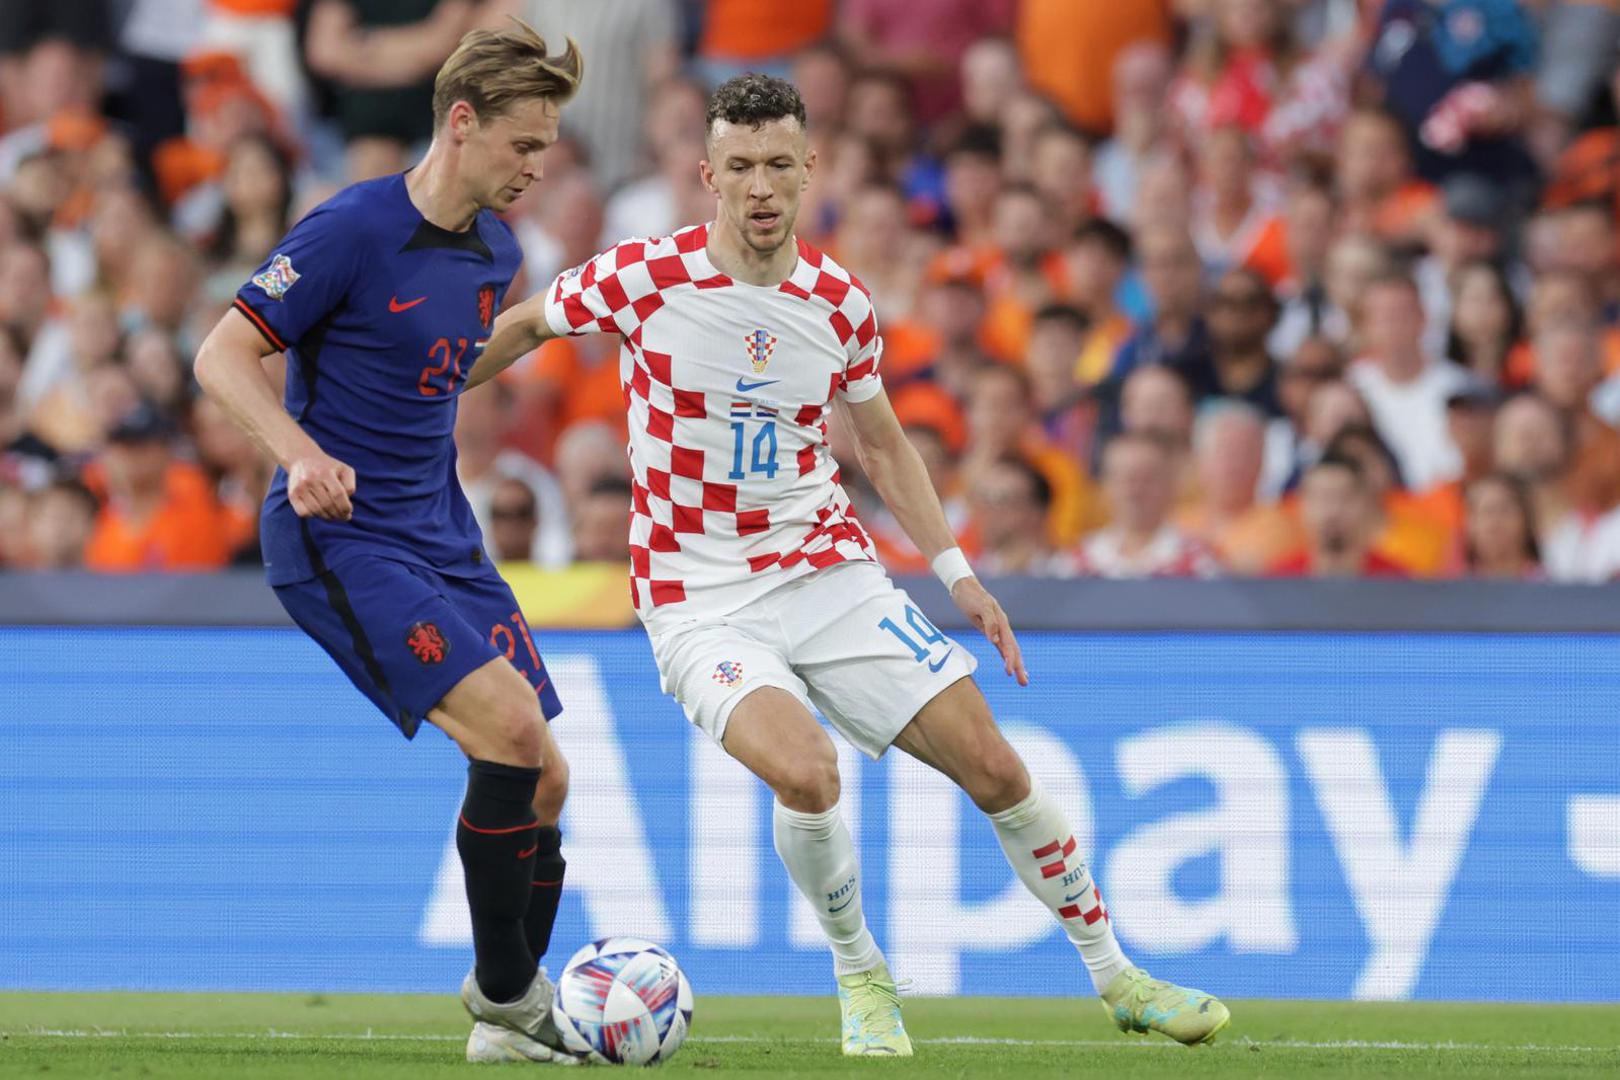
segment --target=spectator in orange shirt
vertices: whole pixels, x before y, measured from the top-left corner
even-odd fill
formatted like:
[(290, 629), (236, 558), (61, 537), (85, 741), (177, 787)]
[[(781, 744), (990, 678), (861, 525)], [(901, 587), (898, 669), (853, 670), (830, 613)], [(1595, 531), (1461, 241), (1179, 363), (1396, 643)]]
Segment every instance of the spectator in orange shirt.
[(1087, 316), (1089, 327), (1087, 339), (1077, 360), (1076, 375), (1082, 385), (1093, 386), (1105, 379), (1113, 368), (1116, 353), (1132, 332), (1132, 324), (1117, 302), (1118, 289), (1130, 262), (1132, 249), (1131, 238), (1122, 228), (1104, 219), (1098, 218), (1084, 223), (1076, 233), (1065, 254), (1070, 287), (1075, 305)]
[[(1504, 380), (1508, 389), (1522, 389), (1532, 381), (1536, 367), (1534, 341), (1544, 329), (1562, 323), (1603, 324), (1602, 309), (1595, 289), (1587, 276), (1572, 269), (1550, 268), (1537, 275), (1531, 289), (1525, 315), (1526, 340), (1519, 342), (1508, 355)], [(1620, 327), (1605, 323), (1601, 330), (1603, 365), (1606, 374), (1620, 374)]]
[(1462, 472), (1459, 477), (1439, 485), (1420, 496), (1413, 497), (1413, 502), (1454, 537), (1461, 537), (1466, 514), (1465, 493), (1470, 484), (1493, 471), (1493, 432), (1496, 412), (1502, 401), (1502, 393), (1492, 385), (1478, 385), (1460, 388), (1448, 396), (1446, 404), (1446, 423), (1452, 441), (1458, 448), (1462, 462)]
[(697, 50), (704, 74), (712, 87), (750, 70), (786, 79), (791, 73), (791, 59), (796, 52), (827, 36), (833, 27), (834, 0), (710, 0), (705, 6), (703, 33)]
[[(921, 457), (953, 534), (970, 556), (977, 553), (977, 541), (972, 534), (971, 515), (962, 487), (959, 464), (966, 437), (965, 422), (956, 404), (935, 385), (924, 382), (909, 385), (894, 396), (894, 408), (906, 434)], [(929, 562), (880, 499), (871, 499), (860, 507), (860, 516), (874, 542), (880, 561), (893, 573), (929, 573)]]
[(1327, 454), (1307, 471), (1301, 485), (1301, 519), (1306, 539), (1299, 550), (1273, 564), (1268, 574), (1277, 577), (1405, 577), (1405, 568), (1376, 552), (1371, 537), (1377, 520), (1376, 501), (1368, 489), (1360, 464), (1351, 457)]
[(1169, 46), (1173, 29), (1169, 0), (1132, 0), (1126, 4), (1113, 0), (1023, 0), (1019, 7), (1016, 35), (1028, 77), (1035, 87), (1056, 100), (1078, 127), (1100, 135), (1110, 132), (1114, 114), (1111, 75), (1116, 57), (1133, 43), (1152, 40)]
[(1011, 184), (1002, 188), (993, 201), (992, 232), (994, 262), (987, 273), (987, 305), (982, 338), (988, 350), (998, 359), (1016, 363), (1022, 360), (1028, 349), (1033, 312), (1061, 297), (1066, 283), (1062, 257), (1051, 248), (1048, 205), (1031, 185)]
[(1428, 493), (1416, 496), (1403, 486), (1395, 456), (1372, 426), (1350, 425), (1341, 430), (1327, 445), (1323, 457), (1346, 457), (1358, 462), (1363, 484), (1373, 504), (1373, 549), (1414, 576), (1430, 576), (1441, 572), (1457, 538), (1428, 502)]
[(1241, 401), (1215, 400), (1200, 411), (1194, 431), (1194, 465), (1198, 474), (1201, 502), (1176, 514), (1176, 522), (1186, 533), (1212, 547), (1226, 567), (1239, 575), (1257, 575), (1300, 544), (1298, 521), (1279, 507), (1257, 503), (1256, 495), (1262, 467), (1267, 417), (1253, 405)]
[(92, 570), (113, 572), (212, 570), (227, 564), (230, 554), (225, 518), (201, 469), (175, 459), (168, 445), (172, 430), (167, 419), (144, 403), (122, 418), (109, 432), (109, 444), (101, 459), (98, 478), (104, 489), (104, 503), (85, 553), (85, 565)]
[(274, 472), (272, 463), (261, 454), (238, 425), (234, 423), (214, 398), (204, 394), (191, 407), (191, 427), (200, 463), (210, 475), (226, 526), (227, 542), (232, 554), (232, 561), (239, 564), (256, 564), (262, 561), (257, 541), (260, 510)]
[(1591, 324), (1564, 322), (1543, 329), (1536, 339), (1537, 364), (1533, 388), (1560, 412), (1572, 440), (1573, 458), (1571, 476), (1572, 493), (1584, 509), (1603, 512), (1620, 502), (1620, 432), (1592, 411), (1592, 394), (1603, 378), (1598, 329)]
[(1402, 246), (1419, 245), (1426, 236), (1428, 219), (1438, 210), (1438, 194), (1433, 186), (1415, 177), (1412, 158), (1400, 123), (1393, 115), (1377, 107), (1363, 107), (1353, 112), (1343, 127), (1335, 158), (1335, 187), (1342, 209), (1340, 224), (1345, 233), (1369, 234), (1386, 243)]
[(972, 381), (966, 409), (969, 437), (962, 465), (963, 478), (971, 490), (980, 472), (1008, 455), (1021, 456), (1043, 474), (1053, 491), (1053, 502), (1048, 524), (1051, 541), (1058, 546), (1070, 546), (1086, 526), (1098, 519), (1100, 509), (1090, 484), (1076, 461), (1045, 441), (1036, 428), (1028, 379), (1015, 368), (993, 363), (980, 369)]

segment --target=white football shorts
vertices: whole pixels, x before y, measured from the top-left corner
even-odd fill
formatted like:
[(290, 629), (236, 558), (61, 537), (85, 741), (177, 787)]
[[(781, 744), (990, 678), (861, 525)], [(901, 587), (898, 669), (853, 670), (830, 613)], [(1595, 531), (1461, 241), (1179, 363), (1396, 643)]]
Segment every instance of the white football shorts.
[(876, 760), (929, 700), (976, 670), (977, 662), (964, 648), (933, 626), (906, 593), (894, 585), (879, 564), (863, 561), (839, 563), (786, 584), (730, 615), (682, 623), (649, 635), (664, 689), (682, 705), (689, 720), (720, 743), (732, 710), (752, 690), (769, 685), (789, 692), (809, 709), (818, 709), (852, 745)]

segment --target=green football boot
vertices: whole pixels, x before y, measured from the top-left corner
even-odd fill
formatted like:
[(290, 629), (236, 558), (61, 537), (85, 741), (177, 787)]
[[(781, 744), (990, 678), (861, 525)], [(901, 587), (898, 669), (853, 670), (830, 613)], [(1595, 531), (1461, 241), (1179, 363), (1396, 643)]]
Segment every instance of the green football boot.
[(1209, 994), (1153, 978), (1140, 968), (1132, 967), (1114, 977), (1101, 995), (1105, 1010), (1121, 1031), (1140, 1033), (1155, 1031), (1188, 1046), (1212, 1043), (1230, 1021), (1230, 1013), (1226, 1006)]
[(838, 997), (842, 1013), (842, 1051), (845, 1056), (912, 1056), (912, 1045), (903, 1025), (898, 991), (885, 963), (881, 962), (876, 967), (867, 971), (838, 977)]

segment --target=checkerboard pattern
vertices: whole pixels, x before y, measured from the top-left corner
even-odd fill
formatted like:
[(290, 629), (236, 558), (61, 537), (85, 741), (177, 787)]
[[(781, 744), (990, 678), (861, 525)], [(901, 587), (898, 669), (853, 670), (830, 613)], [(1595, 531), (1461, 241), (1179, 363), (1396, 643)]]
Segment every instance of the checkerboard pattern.
[[(642, 613), (679, 604), (683, 611), (734, 610), (793, 576), (841, 561), (873, 558), (873, 545), (851, 509), (826, 443), (827, 417), (836, 395), (860, 402), (879, 393), (881, 345), (870, 296), (859, 282), (833, 260), (801, 241), (796, 271), (775, 290), (739, 284), (715, 269), (706, 254), (707, 226), (697, 226), (665, 238), (627, 240), (557, 279), (547, 295), (547, 317), (555, 333), (611, 332), (621, 334), (620, 375), (629, 422), (633, 497), (630, 518), (633, 599)], [(750, 420), (771, 424), (777, 469), (769, 480), (739, 472), (747, 440), (761, 431)], [(745, 343), (760, 328), (778, 338), (767, 373), (754, 372)], [(744, 409), (737, 383), (740, 372), (781, 397)]]

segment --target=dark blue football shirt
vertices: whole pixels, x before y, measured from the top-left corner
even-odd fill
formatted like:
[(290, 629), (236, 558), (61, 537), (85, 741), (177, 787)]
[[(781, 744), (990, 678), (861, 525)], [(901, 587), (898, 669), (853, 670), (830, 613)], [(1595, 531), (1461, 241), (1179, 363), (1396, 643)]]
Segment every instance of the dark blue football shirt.
[(453, 573), (473, 573), (484, 561), (481, 535), (457, 477), (453, 433), (457, 397), (491, 330), (493, 319), (522, 259), (511, 230), (490, 211), (481, 211), (467, 232), (449, 232), (426, 221), (408, 198), (404, 175), (394, 175), (349, 186), (299, 221), (235, 298), (235, 306), (273, 346), (288, 353), (285, 407), (323, 451), (355, 468), (352, 521), (298, 518), (287, 499), (287, 473), (278, 467), (262, 510), (261, 541), (270, 585), (307, 580), (341, 561), (362, 554), (380, 555)]

